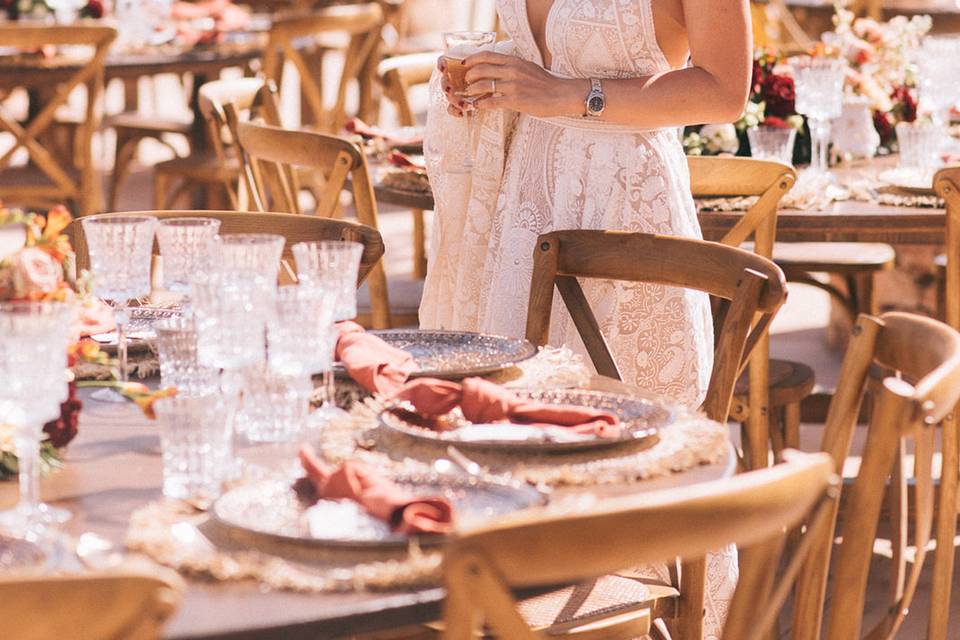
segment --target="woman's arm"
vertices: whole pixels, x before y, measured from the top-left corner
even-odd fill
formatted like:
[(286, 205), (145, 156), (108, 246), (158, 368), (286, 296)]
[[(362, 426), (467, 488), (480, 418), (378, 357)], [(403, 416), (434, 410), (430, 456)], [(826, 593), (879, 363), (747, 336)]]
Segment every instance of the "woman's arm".
[[(748, 96), (752, 65), (752, 36), (748, 0), (683, 0), (684, 17), (689, 40), (691, 63), (690, 67), (641, 78), (602, 80), (607, 104), (601, 120), (646, 128), (672, 127), (692, 124), (732, 122), (740, 116)], [(589, 90), (589, 80), (557, 78), (537, 65), (515, 57), (483, 51), (467, 58), (468, 94), (473, 95), (490, 95), (495, 80), (496, 95), (481, 99), (476, 106), (483, 109), (509, 109), (542, 117), (583, 115), (585, 98)]]

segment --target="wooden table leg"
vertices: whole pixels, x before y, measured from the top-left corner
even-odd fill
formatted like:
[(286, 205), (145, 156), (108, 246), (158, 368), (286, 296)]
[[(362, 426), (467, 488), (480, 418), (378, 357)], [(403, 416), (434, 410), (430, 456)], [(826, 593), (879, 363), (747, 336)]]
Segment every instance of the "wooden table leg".
[(937, 545), (934, 557), (934, 565), (931, 592), (931, 608), (927, 640), (947, 640), (952, 584), (954, 578), (955, 538), (957, 529), (958, 497), (958, 465), (960, 465), (960, 438), (958, 434), (957, 412), (955, 411), (945, 419), (942, 429), (942, 463), (940, 483), (940, 494), (937, 506), (937, 526), (935, 534)]

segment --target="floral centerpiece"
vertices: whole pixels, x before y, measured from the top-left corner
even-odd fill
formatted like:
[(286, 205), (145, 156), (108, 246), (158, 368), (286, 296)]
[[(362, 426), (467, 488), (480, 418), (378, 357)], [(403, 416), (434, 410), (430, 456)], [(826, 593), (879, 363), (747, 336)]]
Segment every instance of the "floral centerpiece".
[[(823, 41), (809, 51), (809, 55), (841, 57), (847, 64), (846, 92), (848, 96), (867, 100), (872, 114), (873, 124), (880, 138), (883, 149), (889, 151), (895, 143), (895, 125), (900, 122), (911, 122), (917, 118), (918, 106), (915, 94), (915, 73), (910, 58), (911, 52), (919, 48), (921, 39), (931, 28), (930, 16), (898, 16), (885, 23), (866, 18), (856, 18), (852, 12), (839, 7), (834, 19), (835, 31), (824, 34)], [(695, 155), (728, 153), (749, 156), (749, 144), (745, 131), (750, 128), (763, 126), (780, 128), (791, 127), (798, 131), (794, 160), (797, 165), (809, 161), (809, 138), (804, 119), (795, 109), (795, 84), (788, 65), (775, 51), (761, 48), (755, 55), (749, 100), (738, 122), (727, 125), (708, 125), (686, 128), (684, 135), (684, 147), (688, 154)]]
[[(41, 19), (54, 15), (57, 11), (45, 0), (0, 0), (0, 11), (4, 12), (9, 20), (16, 20), (20, 18)], [(105, 7), (102, 0), (89, 0), (79, 8), (79, 17), (84, 18), (98, 19), (104, 17)]]
[[(106, 363), (107, 357), (100, 350), (97, 344), (89, 340), (81, 340), (79, 336), (111, 329), (112, 322), (109, 311), (101, 302), (87, 295), (85, 282), (73, 279), (74, 252), (67, 237), (62, 232), (73, 219), (64, 207), (56, 207), (45, 216), (0, 207), (0, 229), (22, 231), (22, 242), (18, 242), (19, 246), (5, 255), (0, 255), (0, 301), (77, 301), (81, 310), (75, 330), (77, 341), (69, 348), (68, 361), (71, 365), (79, 359)], [(70, 382), (68, 399), (62, 403), (60, 417), (44, 426), (46, 437), (42, 444), (41, 459), (47, 467), (59, 465), (61, 450), (76, 436), (79, 413), (83, 404), (76, 398), (76, 382)], [(17, 469), (13, 443), (13, 427), (0, 421), (0, 479), (15, 474)]]

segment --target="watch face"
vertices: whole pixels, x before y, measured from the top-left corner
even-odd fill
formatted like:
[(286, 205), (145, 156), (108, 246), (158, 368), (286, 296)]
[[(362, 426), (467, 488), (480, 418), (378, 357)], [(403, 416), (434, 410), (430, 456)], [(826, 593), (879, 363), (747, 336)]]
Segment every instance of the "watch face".
[(588, 105), (589, 111), (596, 113), (602, 111), (605, 105), (603, 97), (598, 95), (595, 95), (590, 98)]

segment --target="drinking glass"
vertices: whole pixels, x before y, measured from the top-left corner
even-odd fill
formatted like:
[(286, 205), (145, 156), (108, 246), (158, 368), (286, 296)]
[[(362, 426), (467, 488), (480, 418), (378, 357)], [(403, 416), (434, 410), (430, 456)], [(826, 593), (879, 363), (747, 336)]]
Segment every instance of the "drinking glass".
[(463, 62), (467, 57), (479, 51), (481, 47), (495, 43), (497, 33), (489, 31), (454, 31), (442, 33), (442, 37), (445, 51), (444, 56), (447, 67), (447, 71), (454, 93), (462, 99), (464, 104), (463, 113), (468, 133), (468, 137), (466, 153), (460, 169), (452, 171), (458, 173), (468, 173), (472, 171), (475, 160), (476, 133), (475, 109), (474, 104), (481, 96), (465, 96), (466, 86), (465, 74), (467, 70)]
[(750, 147), (751, 157), (759, 159), (773, 160), (792, 166), (796, 130), (792, 128), (761, 127), (749, 128), (747, 132)]
[[(327, 286), (337, 294), (333, 314), (334, 323), (355, 318), (357, 314), (357, 284), (363, 247), (360, 243), (343, 241), (319, 241), (315, 242), (296, 243), (292, 248), (295, 259), (299, 281), (302, 285), (315, 286)], [(325, 396), (323, 404), (311, 414), (311, 419), (318, 423), (325, 423), (333, 419), (343, 417), (346, 413), (335, 406), (335, 378), (332, 367), (322, 370), (323, 380), (322, 386)], [(328, 350), (332, 355), (336, 342), (336, 331), (330, 331)]]
[(301, 283), (327, 285), (338, 293), (334, 313), (334, 321), (341, 321), (355, 318), (357, 314), (357, 284), (363, 248), (363, 244), (347, 241), (317, 241), (293, 244), (292, 250), (295, 260), (298, 277)]
[(325, 398), (322, 406), (310, 413), (309, 422), (311, 427), (323, 426), (332, 419), (342, 417), (345, 412), (335, 407), (330, 389), (332, 384), (333, 350), (335, 345), (333, 329), (333, 313), (338, 291), (332, 287), (314, 283), (281, 287), (278, 294), (277, 315), (268, 325), (268, 366), (273, 374), (293, 377), (302, 376), (309, 382), (313, 374), (323, 374)]
[(198, 362), (206, 366), (234, 370), (264, 362), (265, 356), (265, 336), (266, 318), (273, 312), (268, 308), (272, 301), (264, 295), (264, 291), (247, 279), (240, 279), (219, 272), (196, 277), (193, 282), (194, 302), (194, 314), (196, 321)]
[[(128, 300), (148, 295), (151, 287), (150, 274), (152, 249), (157, 218), (145, 215), (96, 215), (83, 218), (82, 223), (88, 247), (91, 270), (94, 276), (93, 293), (108, 302), (113, 309), (118, 331), (118, 349), (120, 376), (122, 383), (128, 380), (126, 327), (129, 321), (127, 306)], [(95, 399), (122, 403), (125, 399), (113, 389), (103, 389), (91, 395)]]
[(176, 387), (178, 396), (198, 396), (216, 393), (218, 386), (218, 377), (219, 371), (215, 368), (201, 364), (198, 359), (196, 320), (191, 316), (182, 316), (162, 319), (155, 324), (156, 344), (158, 352), (162, 385), (166, 387)]
[(896, 124), (896, 133), (899, 150), (898, 166), (903, 169), (915, 170), (920, 173), (929, 174), (931, 181), (934, 171), (940, 164), (940, 157), (939, 152), (943, 136), (943, 128), (934, 123), (914, 122), (910, 123), (903, 122)]
[(163, 465), (163, 494), (171, 498), (212, 500), (218, 496), (223, 482), (228, 476), (232, 450), (230, 429), (227, 412), (222, 399), (213, 394), (198, 396), (183, 396), (179, 395), (157, 400), (155, 409), (159, 424)]
[(310, 375), (305, 373), (288, 375), (276, 372), (269, 367), (251, 367), (244, 370), (243, 393), (243, 405), (239, 419), (240, 431), (250, 442), (287, 442), (298, 438), (307, 424), (310, 412), (310, 399), (313, 388)]
[(811, 157), (811, 166), (807, 171), (817, 177), (829, 179), (828, 158), (827, 154), (832, 119), (839, 117), (842, 111), (843, 91), (846, 63), (840, 59), (806, 56), (793, 61), (794, 76), (796, 87), (796, 110), (807, 117), (811, 135), (812, 152)]
[(192, 278), (195, 274), (208, 272), (213, 266), (214, 252), (217, 248), (215, 241), (221, 222), (214, 218), (184, 217), (166, 219), (159, 222), (157, 229), (157, 237), (162, 259), (163, 286), (168, 290), (186, 296), (183, 306), (188, 306)]
[(73, 305), (62, 303), (28, 302), (2, 302), (0, 306), (0, 383), (0, 419), (14, 426), (14, 442), (17, 455), (20, 499), (15, 508), (0, 512), (0, 524), (26, 538), (35, 538), (44, 524), (51, 522), (62, 522), (69, 518), (69, 512), (41, 503), (39, 497), (40, 447), (43, 425), (60, 416), (61, 404), (67, 397), (67, 350), (74, 314)]

